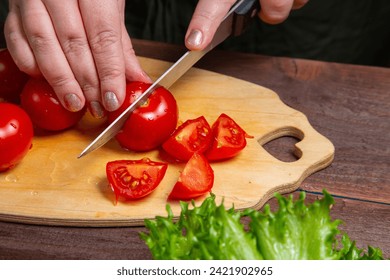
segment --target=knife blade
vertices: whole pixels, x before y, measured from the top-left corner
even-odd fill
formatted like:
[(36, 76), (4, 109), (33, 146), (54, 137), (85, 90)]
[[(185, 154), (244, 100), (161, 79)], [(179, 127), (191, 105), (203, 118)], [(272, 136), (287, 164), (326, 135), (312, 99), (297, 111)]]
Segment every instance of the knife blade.
[(207, 53), (221, 43), (231, 35), (240, 35), (248, 22), (247, 18), (252, 18), (257, 10), (256, 6), (257, 0), (238, 0), (225, 16), (217, 30), (211, 42), (204, 50), (194, 51), (188, 51), (171, 66), (142, 94), (92, 141), (80, 154), (77, 158), (80, 158), (101, 147), (116, 135), (121, 129), (131, 113), (145, 102), (154, 91), (157, 88), (161, 86), (168, 88), (173, 84), (193, 66), (198, 61)]

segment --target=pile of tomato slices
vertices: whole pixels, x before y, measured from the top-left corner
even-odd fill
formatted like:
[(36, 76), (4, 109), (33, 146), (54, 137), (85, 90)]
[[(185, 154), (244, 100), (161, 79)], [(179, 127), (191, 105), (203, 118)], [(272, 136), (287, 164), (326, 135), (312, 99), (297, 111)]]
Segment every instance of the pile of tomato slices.
[[(192, 119), (186, 121), (175, 129), (168, 139), (163, 142), (161, 146), (163, 151), (171, 157), (174, 161), (186, 163), (170, 193), (167, 199), (174, 200), (190, 200), (201, 196), (210, 192), (214, 183), (214, 172), (209, 162), (228, 160), (235, 156), (245, 148), (246, 144), (246, 138), (251, 138), (232, 118), (225, 114), (221, 114), (211, 127), (204, 116)], [(117, 199), (120, 197), (131, 200), (142, 198), (156, 189), (164, 177), (168, 163), (152, 161), (147, 159), (123, 161), (120, 160), (107, 163), (106, 170), (109, 183), (115, 194)]]
[[(214, 172), (209, 162), (226, 160), (235, 156), (246, 146), (246, 138), (250, 137), (233, 119), (225, 114), (221, 114), (211, 127), (204, 116), (188, 120), (178, 126), (178, 107), (176, 101), (171, 92), (162, 87), (158, 87), (146, 101), (132, 113), (124, 125), (120, 133), (116, 134), (116, 139), (124, 149), (139, 152), (149, 151), (155, 149), (160, 149), (170, 158), (169, 163), (184, 162), (185, 165), (171, 191), (168, 198), (176, 200), (187, 200), (201, 196), (211, 191), (214, 183)], [(17, 165), (26, 155), (32, 146), (32, 140), (35, 129), (53, 132), (62, 131), (73, 127), (80, 121), (86, 112), (86, 108), (77, 112), (70, 112), (63, 107), (52, 88), (45, 79), (33, 78), (29, 77), (18, 69), (7, 50), (2, 50), (0, 54), (0, 172), (5, 172)], [(117, 202), (120, 197), (129, 200), (140, 199), (154, 191), (163, 179), (168, 167), (168, 162), (158, 162), (145, 158), (137, 160), (118, 160), (107, 163), (106, 170), (108, 181), (116, 196)], [(109, 122), (114, 120), (148, 88), (150, 84), (135, 81), (127, 83), (126, 90), (126, 98), (121, 108), (114, 112), (107, 112)]]

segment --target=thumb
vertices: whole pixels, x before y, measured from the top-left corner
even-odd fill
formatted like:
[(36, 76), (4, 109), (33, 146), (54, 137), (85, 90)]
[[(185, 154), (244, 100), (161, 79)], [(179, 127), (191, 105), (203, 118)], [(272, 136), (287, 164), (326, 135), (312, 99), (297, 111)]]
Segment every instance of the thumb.
[(199, 0), (189, 25), (185, 38), (185, 44), (188, 49), (193, 50), (201, 50), (208, 46), (214, 36), (214, 35), (222, 20), (227, 13), (231, 7), (236, 1), (234, 0), (216, 0), (212, 1), (208, 0)]

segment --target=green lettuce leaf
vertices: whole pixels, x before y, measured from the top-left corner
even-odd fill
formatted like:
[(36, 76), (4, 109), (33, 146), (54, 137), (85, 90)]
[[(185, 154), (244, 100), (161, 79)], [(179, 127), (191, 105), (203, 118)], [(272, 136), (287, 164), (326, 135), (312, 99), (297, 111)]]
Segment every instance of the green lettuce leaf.
[(341, 239), (342, 243), (342, 247), (339, 251), (339, 259), (342, 260), (383, 260), (382, 251), (378, 248), (373, 247), (369, 246), (367, 252), (363, 252), (365, 251), (356, 247), (356, 243), (355, 241), (351, 241), (349, 237), (345, 234), (344, 234)]
[(240, 222), (241, 214), (233, 209), (225, 210), (223, 203), (219, 206), (215, 205), (215, 196), (210, 196), (198, 207), (189, 208), (187, 203), (181, 202), (181, 214), (177, 223), (173, 219), (173, 215), (169, 205), (167, 207), (168, 217), (158, 217), (154, 220), (146, 220), (145, 225), (150, 230), (150, 234), (141, 233), (141, 237), (149, 247), (155, 259), (190, 259), (194, 260), (199, 259), (262, 259), (261, 255), (256, 250), (256, 242), (250, 235), (245, 232), (243, 226)]
[(302, 260), (334, 259), (338, 259), (338, 253), (334, 250), (333, 245), (339, 232), (337, 228), (340, 223), (339, 220), (332, 221), (329, 214), (330, 207), (334, 202), (333, 198), (325, 191), (323, 199), (315, 201), (310, 205), (305, 205), (305, 193), (301, 192), (298, 200), (294, 202), (292, 196), (286, 198), (278, 194), (276, 195), (279, 205), (279, 209), (276, 213), (271, 212), (269, 205), (266, 205), (263, 212), (250, 210), (248, 214), (251, 218), (250, 231), (256, 238), (258, 249), (265, 259), (282, 259), (293, 260), (304, 259)]
[[(279, 206), (277, 211), (273, 212), (267, 204), (262, 211), (250, 209), (243, 211), (236, 211), (233, 207), (226, 210), (223, 204), (216, 205), (215, 196), (211, 194), (199, 207), (192, 203), (181, 202), (181, 213), (177, 221), (174, 220), (171, 208), (167, 205), (168, 217), (157, 217), (153, 220), (145, 220), (145, 225), (149, 232), (140, 234), (152, 253), (154, 259), (170, 260), (175, 259), (211, 259), (220, 260), (281, 259), (293, 260), (302, 259), (307, 260), (344, 259), (348, 260), (369, 259), (383, 259), (381, 249), (369, 247), (367, 253), (356, 247), (355, 242), (351, 241), (346, 234), (342, 235), (337, 226), (342, 222), (338, 220), (332, 220), (330, 216), (330, 208), (335, 203), (330, 194), (324, 191), (323, 198), (307, 205), (305, 203), (305, 193), (301, 192), (299, 197), (295, 202), (292, 196), (286, 197), (276, 194)], [(242, 219), (250, 219), (246, 228), (242, 222)]]

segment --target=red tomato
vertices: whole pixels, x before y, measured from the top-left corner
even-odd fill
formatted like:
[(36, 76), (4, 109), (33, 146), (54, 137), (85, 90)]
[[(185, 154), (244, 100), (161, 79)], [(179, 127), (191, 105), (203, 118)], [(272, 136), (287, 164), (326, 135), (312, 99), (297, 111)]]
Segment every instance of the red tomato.
[(236, 156), (239, 152), (245, 148), (246, 144), (246, 138), (254, 138), (248, 135), (234, 120), (225, 114), (221, 114), (213, 125), (212, 128), (214, 140), (209, 149), (205, 152), (205, 156), (211, 161), (217, 161), (227, 159)]
[(50, 131), (58, 131), (67, 129), (75, 125), (83, 116), (86, 110), (82, 110), (77, 112), (71, 112), (64, 108), (59, 101), (54, 91), (47, 81), (43, 79), (30, 78), (23, 90), (21, 96), (21, 104), (31, 118), (33, 123), (39, 128)]
[(120, 160), (108, 162), (106, 166), (106, 172), (108, 180), (116, 196), (116, 200), (121, 197), (132, 200), (141, 198), (151, 193), (159, 184), (163, 178), (167, 170), (168, 164), (163, 162), (154, 162), (147, 158), (139, 160)]
[[(121, 130), (115, 137), (121, 146), (127, 149), (135, 151), (146, 151), (154, 149), (160, 146), (171, 134), (176, 129), (178, 118), (178, 110), (175, 98), (169, 91), (162, 87), (158, 87), (152, 94), (147, 101), (133, 112), (128, 119)], [(133, 101), (150, 86), (150, 84), (139, 82), (131, 82), (127, 84), (126, 93), (126, 98), (123, 105), (117, 110), (108, 114), (108, 120), (111, 122), (117, 118)]]
[(6, 49), (0, 51), (0, 98), (13, 103), (18, 103), (20, 99), (20, 94), (24, 86), (28, 79), (28, 75), (20, 71), (14, 62), (8, 50)]
[(177, 181), (168, 198), (176, 200), (187, 200), (195, 198), (205, 194), (211, 190), (214, 182), (214, 173), (207, 159), (203, 155), (195, 152), (185, 166)]
[(12, 168), (22, 160), (28, 152), (32, 145), (33, 133), (33, 128), (32, 123), (28, 115), (19, 106), (9, 103), (0, 103), (0, 172), (2, 172)]
[(195, 119), (188, 120), (178, 127), (172, 135), (164, 142), (162, 146), (165, 151), (176, 159), (184, 161), (188, 161), (195, 152), (202, 153), (208, 148), (212, 140), (212, 135), (210, 126), (205, 118), (202, 116)]

